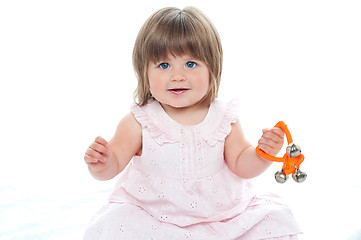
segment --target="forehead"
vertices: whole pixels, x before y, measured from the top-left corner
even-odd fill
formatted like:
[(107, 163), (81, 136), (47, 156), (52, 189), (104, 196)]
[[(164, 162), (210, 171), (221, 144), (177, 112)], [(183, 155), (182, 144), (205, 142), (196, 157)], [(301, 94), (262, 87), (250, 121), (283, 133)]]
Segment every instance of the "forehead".
[(147, 61), (156, 62), (167, 60), (173, 60), (177, 58), (188, 59), (195, 59), (200, 60), (206, 62), (206, 58), (204, 54), (201, 54), (205, 52), (194, 46), (189, 41), (183, 40), (185, 41), (175, 41), (172, 43), (168, 45), (166, 44), (162, 45), (158, 42), (153, 44), (152, 45), (149, 49)]
[(207, 53), (212, 46), (210, 46), (209, 36), (205, 24), (203, 24), (196, 17), (184, 12), (173, 12), (166, 14), (154, 24), (152, 24), (147, 34), (145, 43), (147, 60), (150, 61), (156, 62), (162, 59), (178, 56), (188, 55), (196, 59), (202, 60), (206, 62), (207, 56), (206, 58)]
[(178, 61), (176, 60), (186, 61), (197, 60), (202, 61), (198, 59), (193, 56), (189, 55), (190, 54), (186, 54), (178, 55), (168, 54), (167, 56), (159, 60), (162, 61)]

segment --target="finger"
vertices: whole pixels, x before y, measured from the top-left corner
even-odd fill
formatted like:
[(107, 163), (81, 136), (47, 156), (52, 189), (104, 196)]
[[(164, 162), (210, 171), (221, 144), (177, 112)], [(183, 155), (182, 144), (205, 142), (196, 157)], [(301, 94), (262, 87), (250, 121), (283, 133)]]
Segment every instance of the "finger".
[(107, 147), (109, 145), (107, 141), (103, 138), (99, 136), (97, 138), (96, 136), (95, 142), (96, 142), (102, 145)]
[(267, 146), (271, 148), (274, 148), (275, 143), (276, 144), (272, 139), (262, 138), (260, 140), (259, 138), (258, 145)]
[(273, 131), (269, 131), (269, 132), (264, 133), (261, 138), (265, 138), (266, 139), (271, 140), (276, 143), (282, 143), (284, 142), (284, 138), (280, 136), (279, 135), (274, 133)]
[(107, 154), (108, 152), (108, 148), (105, 146), (96, 142), (93, 142), (89, 147), (94, 150), (100, 153), (101, 154)]
[(269, 130), (271, 129), (266, 128), (264, 129), (262, 129), (262, 133), (264, 134), (271, 131)]
[(86, 152), (86, 156), (87, 155), (93, 158), (97, 159), (101, 161), (105, 161), (106, 157), (102, 154), (89, 147)]
[(277, 127), (270, 129), (270, 131), (278, 136), (279, 138), (284, 139), (285, 132), (284, 134), (284, 131), (280, 128)]
[(87, 165), (88, 164), (93, 164), (98, 162), (99, 160), (86, 154), (85, 153), (84, 159)]
[(263, 144), (259, 144), (258, 147), (260, 149), (266, 153), (267, 153), (272, 155), (273, 149), (273, 148), (268, 145)]

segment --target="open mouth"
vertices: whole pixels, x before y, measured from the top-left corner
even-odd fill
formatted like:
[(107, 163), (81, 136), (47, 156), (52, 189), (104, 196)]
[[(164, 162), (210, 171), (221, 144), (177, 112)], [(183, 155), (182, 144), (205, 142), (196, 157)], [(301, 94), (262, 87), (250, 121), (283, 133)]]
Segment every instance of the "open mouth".
[(171, 89), (167, 90), (174, 94), (177, 95), (179, 95), (184, 93), (190, 89), (184, 88), (176, 88), (175, 89)]

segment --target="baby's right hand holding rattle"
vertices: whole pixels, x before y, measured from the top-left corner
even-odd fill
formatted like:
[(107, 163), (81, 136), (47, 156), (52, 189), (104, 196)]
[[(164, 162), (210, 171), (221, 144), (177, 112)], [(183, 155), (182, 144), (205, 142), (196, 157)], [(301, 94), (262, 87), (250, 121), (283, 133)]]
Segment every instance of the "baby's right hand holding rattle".
[(85, 154), (84, 159), (87, 165), (92, 168), (97, 168), (100, 166), (104, 166), (104, 165), (107, 161), (109, 157), (111, 152), (109, 143), (103, 138), (101, 137), (97, 137), (91, 145), (87, 149)]

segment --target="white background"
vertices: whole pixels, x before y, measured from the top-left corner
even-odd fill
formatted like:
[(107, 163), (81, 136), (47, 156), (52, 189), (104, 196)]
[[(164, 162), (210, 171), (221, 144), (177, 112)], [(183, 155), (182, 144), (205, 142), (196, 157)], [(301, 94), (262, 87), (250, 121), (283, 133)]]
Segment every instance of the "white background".
[[(136, 81), (131, 63), (131, 55), (137, 32), (148, 16), (161, 7), (174, 6), (182, 8), (189, 5), (197, 6), (210, 17), (220, 33), (224, 50), (224, 68), (219, 98), (225, 102), (235, 97), (240, 100), (240, 120), (248, 138), (255, 146), (263, 128), (271, 127), (280, 120), (286, 122), (296, 143), (300, 145), (306, 158), (301, 167), (309, 176), (305, 183), (297, 184), (291, 180), (282, 186), (274, 182), (273, 173), (282, 167), (276, 163), (256, 180), (260, 185), (279, 194), (288, 202), (305, 233), (302, 239), (346, 239), (354, 234), (361, 236), (360, 208), (358, 204), (361, 197), (360, 166), (360, 131), (361, 29), (361, 7), (358, 1), (343, 0), (265, 1), (104, 1), (0, 1), (0, 102), (0, 184), (16, 186), (26, 192), (41, 192), (69, 195), (90, 192), (94, 189), (111, 189), (115, 181), (99, 182), (91, 178), (83, 161), (83, 153), (96, 136), (100, 135), (108, 139), (112, 137), (117, 124), (132, 103)], [(104, 191), (104, 198), (84, 213), (84, 219), (88, 220), (106, 199), (110, 192)]]

